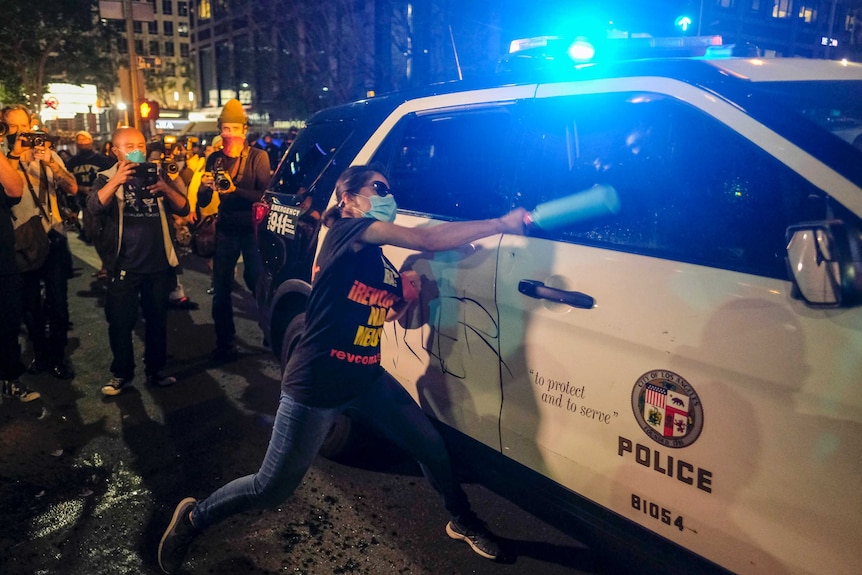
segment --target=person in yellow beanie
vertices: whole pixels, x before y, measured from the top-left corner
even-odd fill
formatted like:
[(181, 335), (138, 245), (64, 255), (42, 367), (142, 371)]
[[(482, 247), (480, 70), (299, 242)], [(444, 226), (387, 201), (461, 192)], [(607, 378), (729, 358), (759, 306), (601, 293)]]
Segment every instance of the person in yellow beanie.
[(268, 155), (264, 151), (250, 146), (247, 141), (248, 118), (242, 104), (234, 98), (225, 104), (218, 121), (223, 147), (209, 156), (197, 195), (197, 206), (204, 210), (215, 194), (219, 199), (215, 253), (213, 259), (213, 296), (212, 313), (217, 343), (211, 359), (218, 362), (233, 361), (240, 355), (235, 340), (236, 334), (231, 296), (235, 267), (241, 254), (244, 263), (243, 279), (247, 288), (254, 294), (261, 267), (255, 241), (252, 212), (253, 204), (261, 198), (271, 179)]

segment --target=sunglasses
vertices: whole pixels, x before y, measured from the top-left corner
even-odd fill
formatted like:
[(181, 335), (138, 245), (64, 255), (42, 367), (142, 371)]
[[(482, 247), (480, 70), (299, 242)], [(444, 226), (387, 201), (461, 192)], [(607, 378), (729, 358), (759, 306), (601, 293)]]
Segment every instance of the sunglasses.
[(393, 192), (384, 182), (380, 181), (373, 181), (367, 185), (374, 189), (377, 194), (382, 197), (385, 197)]

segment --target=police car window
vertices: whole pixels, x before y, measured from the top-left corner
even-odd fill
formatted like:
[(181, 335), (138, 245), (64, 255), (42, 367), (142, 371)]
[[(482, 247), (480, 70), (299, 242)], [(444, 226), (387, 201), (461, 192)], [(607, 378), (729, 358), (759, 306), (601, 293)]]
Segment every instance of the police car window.
[(787, 278), (784, 260), (785, 228), (792, 223), (824, 216), (825, 203), (816, 188), (724, 125), (685, 104), (652, 94), (605, 94), (551, 99), (535, 103), (521, 148), (527, 155), (522, 163), (531, 169), (517, 180), (521, 194), (515, 202), (528, 207), (601, 184), (614, 186), (620, 198), (620, 213), (549, 232), (535, 231), (541, 236), (772, 277)]
[(273, 191), (284, 194), (300, 194), (308, 190), (353, 130), (353, 122), (345, 121), (311, 125), (299, 132), (296, 139), (288, 151), (273, 178), (271, 186)]
[(516, 123), (510, 106), (494, 106), (483, 109), (453, 110), (438, 114), (410, 115), (403, 118), (380, 148), (373, 160), (387, 166), (389, 179), (392, 184), (399, 209), (435, 216), (444, 219), (479, 219), (499, 216), (507, 210), (510, 201), (509, 187), (515, 149), (512, 143), (512, 131)]

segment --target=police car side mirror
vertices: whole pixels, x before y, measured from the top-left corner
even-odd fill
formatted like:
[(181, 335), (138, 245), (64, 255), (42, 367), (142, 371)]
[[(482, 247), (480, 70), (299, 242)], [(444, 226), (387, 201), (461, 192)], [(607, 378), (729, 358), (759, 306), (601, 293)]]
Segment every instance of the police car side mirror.
[(850, 307), (862, 303), (862, 236), (858, 230), (853, 230), (840, 221), (821, 221), (792, 226), (787, 229), (787, 261), (794, 285), (793, 296), (804, 301), (809, 307), (826, 308)]

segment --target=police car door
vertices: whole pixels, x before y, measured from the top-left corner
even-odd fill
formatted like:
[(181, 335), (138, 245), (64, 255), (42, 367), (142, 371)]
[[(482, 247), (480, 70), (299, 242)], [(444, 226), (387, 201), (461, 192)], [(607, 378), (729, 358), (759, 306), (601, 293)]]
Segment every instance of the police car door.
[[(401, 322), (387, 324), (382, 341), (382, 365), (400, 381), (428, 414), (497, 450), (499, 446), (498, 420), (501, 401), (498, 348), (500, 335), (494, 297), (497, 251), (500, 239), (498, 234), (446, 252), (422, 253), (387, 246), (383, 251), (399, 270), (411, 269), (422, 277), (421, 302)], [(513, 87), (498, 90), (463, 93), (408, 103), (419, 110), (403, 114), (372, 159), (385, 166), (399, 209), (396, 224), (408, 226), (430, 226), (445, 221), (496, 217), (508, 211), (511, 200), (511, 184), (517, 150), (512, 135), (518, 124), (513, 99), (525, 93), (531, 96), (533, 88)]]
[[(666, 80), (642, 91), (624, 82), (571, 85), (568, 91), (598, 92), (567, 96), (565, 88), (541, 87), (527, 129), (533, 131), (520, 146), (525, 153), (517, 183), (523, 205), (530, 207), (602, 183), (618, 190), (620, 213), (522, 237), (505, 236), (501, 248), (497, 290), (500, 324), (504, 404), (501, 423), (503, 452), (581, 495), (736, 572), (844, 572), (859, 548), (850, 541), (859, 531), (858, 509), (859, 425), (846, 420), (848, 406), (859, 399), (859, 308), (834, 315), (810, 309), (791, 297), (784, 261), (785, 227), (813, 217), (804, 213), (805, 199), (823, 194), (792, 170), (701, 109), (681, 101), (697, 99), (697, 89)], [(853, 494), (840, 486), (856, 475)], [(853, 366), (846, 367), (848, 350), (855, 346)], [(727, 117), (743, 120), (743, 112), (734, 108)]]

